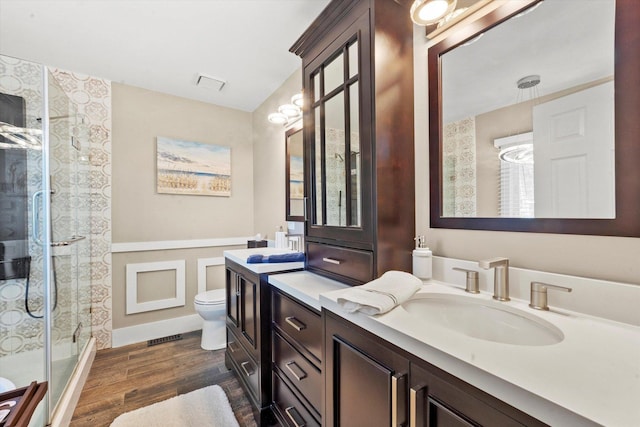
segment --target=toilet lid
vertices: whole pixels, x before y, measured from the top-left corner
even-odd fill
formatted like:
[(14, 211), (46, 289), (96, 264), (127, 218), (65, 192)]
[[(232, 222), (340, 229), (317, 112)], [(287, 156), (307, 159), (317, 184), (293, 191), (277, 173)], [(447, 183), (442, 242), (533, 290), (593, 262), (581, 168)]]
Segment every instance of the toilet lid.
[(225, 302), (225, 289), (216, 289), (197, 294), (195, 298), (195, 302), (199, 304), (205, 304), (209, 305), (224, 304)]

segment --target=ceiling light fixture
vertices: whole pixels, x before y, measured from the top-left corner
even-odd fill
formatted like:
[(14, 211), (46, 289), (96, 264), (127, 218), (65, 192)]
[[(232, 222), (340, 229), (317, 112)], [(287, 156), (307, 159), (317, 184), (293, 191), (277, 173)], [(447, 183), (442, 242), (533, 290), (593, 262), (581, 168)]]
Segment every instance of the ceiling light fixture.
[(533, 153), (534, 148), (532, 143), (528, 143), (524, 144), (516, 145), (501, 149), (499, 153), (499, 158), (503, 161), (520, 164), (533, 164), (534, 160)]
[(516, 103), (524, 102), (528, 91), (528, 96), (529, 100), (536, 100), (540, 95), (538, 87), (541, 81), (540, 75), (529, 75), (524, 77), (523, 77), (517, 81), (518, 95), (517, 93)]
[(410, 9), (410, 14), (412, 21), (418, 25), (424, 26), (434, 24), (436, 23), (452, 12), (453, 12), (457, 4), (457, 0), (415, 0)]

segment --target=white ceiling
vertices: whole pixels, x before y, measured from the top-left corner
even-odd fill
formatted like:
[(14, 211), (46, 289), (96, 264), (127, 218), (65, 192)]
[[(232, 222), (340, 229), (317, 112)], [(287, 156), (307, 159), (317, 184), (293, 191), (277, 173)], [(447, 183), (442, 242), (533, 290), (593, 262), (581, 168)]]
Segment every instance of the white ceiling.
[[(300, 58), (289, 52), (289, 48), (329, 2), (329, 0), (0, 0), (0, 54), (11, 56), (139, 87), (246, 111), (253, 111), (301, 65)], [(227, 81), (222, 90), (206, 89), (195, 85), (199, 72)]]
[[(554, 92), (614, 75), (614, 31), (615, 9), (614, 2), (610, 0), (546, 0), (529, 13), (512, 19), (486, 32), (474, 42), (459, 47), (445, 54), (443, 61), (443, 99), (447, 101), (443, 107), (443, 121), (447, 123), (496, 109), (515, 103), (518, 96), (517, 81), (523, 77), (535, 74), (540, 75), (541, 81), (537, 88), (540, 97)], [(526, 89), (524, 101), (530, 97)]]

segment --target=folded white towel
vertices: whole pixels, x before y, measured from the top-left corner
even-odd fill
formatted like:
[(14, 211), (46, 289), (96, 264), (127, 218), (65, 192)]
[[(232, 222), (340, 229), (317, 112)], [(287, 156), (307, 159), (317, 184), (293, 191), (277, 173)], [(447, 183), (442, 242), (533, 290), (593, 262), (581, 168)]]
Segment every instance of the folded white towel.
[(377, 279), (360, 286), (354, 287), (345, 291), (342, 296), (337, 299), (338, 304), (345, 310), (351, 313), (357, 311), (370, 315), (386, 313), (398, 305), (406, 301), (418, 291), (422, 285), (422, 281), (416, 277), (408, 273), (399, 271), (388, 271)]

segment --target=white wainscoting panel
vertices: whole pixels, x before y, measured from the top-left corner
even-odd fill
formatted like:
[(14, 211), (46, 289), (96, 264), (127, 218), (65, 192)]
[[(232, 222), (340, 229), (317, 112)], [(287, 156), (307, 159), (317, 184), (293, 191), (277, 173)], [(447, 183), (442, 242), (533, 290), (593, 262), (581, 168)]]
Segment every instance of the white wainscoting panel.
[(248, 241), (256, 237), (230, 237), (228, 238), (219, 238), (203, 239), (183, 240), (161, 241), (112, 243), (111, 248), (112, 253), (138, 252), (142, 252), (160, 250), (172, 250), (211, 247), (240, 246), (246, 247)]
[[(186, 283), (185, 268), (185, 260), (174, 260), (172, 261), (167, 261), (144, 263), (126, 264), (126, 314), (138, 313), (174, 307), (185, 306)], [(150, 301), (139, 303), (137, 300), (137, 279), (138, 273), (161, 271), (167, 270), (175, 270), (176, 274), (176, 297), (174, 298)]]
[(197, 273), (198, 293), (206, 292), (207, 274), (207, 267), (211, 266), (224, 265), (225, 261), (224, 257), (215, 257), (211, 258), (199, 258), (197, 261)]

